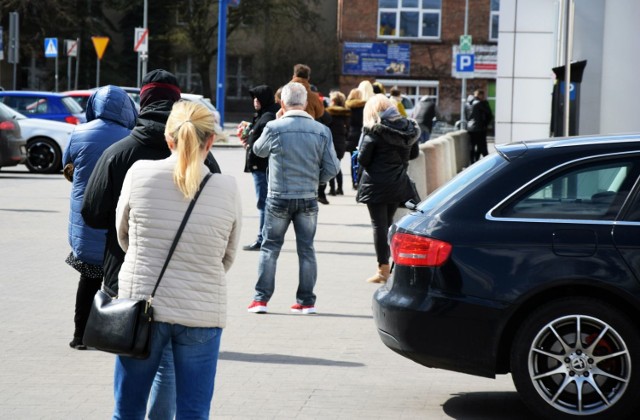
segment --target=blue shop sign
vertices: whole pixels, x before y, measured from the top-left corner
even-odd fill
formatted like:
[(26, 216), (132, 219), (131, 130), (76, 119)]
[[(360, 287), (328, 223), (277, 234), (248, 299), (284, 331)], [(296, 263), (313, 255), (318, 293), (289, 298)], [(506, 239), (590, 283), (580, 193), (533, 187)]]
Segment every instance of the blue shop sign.
[(410, 72), (410, 44), (361, 43), (349, 42), (344, 44), (343, 55), (343, 66), (342, 73), (355, 75), (398, 76), (409, 76)]

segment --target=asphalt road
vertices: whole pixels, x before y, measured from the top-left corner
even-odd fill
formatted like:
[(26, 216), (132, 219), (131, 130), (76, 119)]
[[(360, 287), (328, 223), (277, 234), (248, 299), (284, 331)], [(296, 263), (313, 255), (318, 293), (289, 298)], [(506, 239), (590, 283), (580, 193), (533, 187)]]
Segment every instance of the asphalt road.
[[(258, 253), (241, 251), (228, 276), (229, 286), (228, 325), (223, 335), (212, 413), (215, 419), (523, 419), (530, 415), (519, 399), (509, 376), (488, 379), (423, 367), (390, 351), (379, 340), (371, 314), (371, 299), (375, 286), (364, 281), (377, 267), (366, 207), (355, 202), (348, 178), (348, 161), (343, 159), (346, 196), (330, 197), (331, 205), (321, 207), (316, 242), (319, 273), (316, 291), (318, 315), (290, 315), (289, 307), (294, 301), (298, 270), (294, 234), (290, 229), (279, 261), (276, 292), (269, 305), (270, 314), (258, 315), (247, 312), (256, 278)], [(32, 175), (24, 167), (0, 169), (0, 252), (2, 297), (0, 307), (0, 419), (108, 419), (113, 407), (112, 381), (114, 356), (96, 351), (73, 351), (68, 346), (73, 330), (73, 311), (78, 274), (63, 262), (70, 249), (66, 239), (70, 184), (60, 175)], [(218, 147), (213, 150), (224, 172), (235, 176), (243, 193), (243, 245), (254, 241), (258, 221), (251, 175), (242, 173), (244, 152), (238, 147)]]

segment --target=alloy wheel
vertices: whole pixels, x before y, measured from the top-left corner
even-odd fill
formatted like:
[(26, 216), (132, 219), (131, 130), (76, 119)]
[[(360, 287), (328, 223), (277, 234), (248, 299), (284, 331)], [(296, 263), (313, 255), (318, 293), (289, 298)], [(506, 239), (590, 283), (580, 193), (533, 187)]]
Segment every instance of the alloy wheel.
[(530, 379), (534, 387), (541, 397), (555, 409), (569, 414), (579, 416), (596, 414), (606, 410), (618, 401), (626, 391), (631, 372), (631, 355), (621, 335), (610, 325), (594, 317), (579, 315), (570, 315), (558, 318), (547, 324), (541, 329), (533, 341), (529, 351), (528, 364)]

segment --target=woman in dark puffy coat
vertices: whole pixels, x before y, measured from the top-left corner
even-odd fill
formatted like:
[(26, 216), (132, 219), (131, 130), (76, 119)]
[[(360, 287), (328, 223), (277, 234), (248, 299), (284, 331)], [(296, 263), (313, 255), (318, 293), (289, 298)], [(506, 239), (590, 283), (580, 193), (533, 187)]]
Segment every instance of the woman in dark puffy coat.
[[(346, 151), (350, 152), (351, 156), (356, 151), (362, 131), (363, 115), (363, 110), (366, 102), (362, 97), (362, 92), (358, 88), (354, 88), (350, 92), (345, 103), (346, 107), (350, 112), (350, 118), (346, 144)], [(357, 189), (357, 184), (353, 181), (353, 188)], [(352, 172), (352, 180), (355, 179)]]
[[(345, 106), (345, 95), (338, 91), (330, 92), (330, 106), (325, 109), (331, 116), (331, 122), (329, 125), (332, 135), (334, 147), (338, 159), (341, 160), (345, 154), (347, 135), (349, 127), (351, 112)], [(343, 179), (341, 170), (335, 177), (329, 181), (330, 189), (329, 195), (343, 195)]]
[(370, 215), (378, 264), (377, 272), (366, 281), (374, 283), (385, 283), (390, 274), (390, 251), (387, 241), (387, 232), (393, 221), (394, 214), (400, 204), (415, 196), (407, 170), (409, 160), (418, 156), (419, 150), (417, 141), (420, 135), (420, 129), (415, 121), (401, 116), (394, 104), (385, 95), (377, 94), (366, 102), (363, 114), (363, 138), (359, 147), (358, 163), (363, 170), (358, 187), (356, 201), (367, 204)]
[(127, 136), (135, 125), (137, 116), (136, 106), (126, 92), (118, 87), (109, 85), (99, 89), (89, 97), (86, 113), (87, 123), (78, 126), (72, 134), (63, 156), (63, 165), (72, 164), (74, 167), (68, 230), (68, 240), (72, 250), (65, 261), (81, 274), (76, 295), (75, 314), (74, 318), (75, 326), (73, 338), (69, 344), (72, 348), (81, 350), (86, 348), (82, 342), (82, 338), (93, 299), (101, 285), (103, 277), (103, 262), (106, 238), (106, 230), (92, 228), (87, 226), (80, 212), (88, 180), (97, 162), (104, 150), (117, 141)]

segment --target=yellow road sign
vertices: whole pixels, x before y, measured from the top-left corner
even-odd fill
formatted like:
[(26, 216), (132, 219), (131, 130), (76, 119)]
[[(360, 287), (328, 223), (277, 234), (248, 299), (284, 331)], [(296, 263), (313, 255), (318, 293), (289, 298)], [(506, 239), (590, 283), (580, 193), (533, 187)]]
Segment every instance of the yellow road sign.
[(99, 60), (101, 60), (102, 57), (107, 46), (109, 42), (109, 37), (102, 37), (93, 36), (92, 41), (94, 45), (95, 50)]

